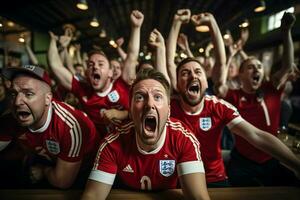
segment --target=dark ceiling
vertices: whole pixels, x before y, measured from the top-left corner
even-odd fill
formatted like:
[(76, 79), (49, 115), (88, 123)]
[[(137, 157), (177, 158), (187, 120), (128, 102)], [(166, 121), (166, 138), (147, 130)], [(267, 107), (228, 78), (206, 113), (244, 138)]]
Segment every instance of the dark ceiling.
[[(144, 13), (145, 19), (142, 28), (142, 45), (147, 41), (147, 37), (153, 28), (158, 28), (162, 33), (165, 38), (168, 34), (173, 16), (177, 9), (188, 8), (195, 14), (202, 12), (210, 12), (214, 14), (219, 25), (222, 31), (229, 29), (234, 29), (244, 18), (252, 19), (276, 12), (297, 4), (300, 0), (266, 0), (267, 10), (258, 14), (253, 12), (253, 8), (258, 0), (88, 0), (89, 8), (86, 12), (76, 8), (76, 4), (77, 0), (28, 0), (24, 1), (10, 0), (5, 2), (0, 8), (0, 15), (25, 27), (32, 31), (38, 31), (45, 32), (51, 30), (58, 34), (62, 34), (62, 25), (68, 23), (73, 24), (80, 33), (77, 41), (81, 42), (84, 48), (88, 48), (93, 44), (105, 46), (110, 38), (116, 39), (123, 36), (127, 42), (130, 30), (129, 19), (130, 12), (134, 9), (138, 9)], [(189, 40), (196, 47), (207, 41), (208, 35), (197, 33), (192, 25), (185, 25), (182, 30), (189, 36)], [(100, 27), (96, 28), (90, 27), (89, 22), (95, 14), (100, 22)], [(104, 39), (99, 37), (99, 34), (102, 29), (106, 30), (108, 37)]]

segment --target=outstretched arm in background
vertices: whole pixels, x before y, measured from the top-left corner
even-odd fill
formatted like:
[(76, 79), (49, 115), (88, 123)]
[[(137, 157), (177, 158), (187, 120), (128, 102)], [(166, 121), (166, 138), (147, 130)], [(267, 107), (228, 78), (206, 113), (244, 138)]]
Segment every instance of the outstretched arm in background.
[(117, 48), (118, 53), (122, 60), (123, 61), (125, 61), (127, 56), (126, 52), (123, 50), (122, 46), (124, 42), (124, 38), (122, 37), (120, 38), (119, 38), (116, 40)]
[(190, 18), (195, 25), (196, 26), (203, 25), (207, 25), (209, 28), (210, 33), (212, 41), (214, 47), (215, 57), (215, 64), (213, 68), (212, 79), (214, 83), (214, 85), (218, 88), (220, 88), (226, 85), (226, 62), (226, 57), (225, 48), (222, 36), (217, 23), (214, 17), (211, 13), (200, 13), (202, 14), (194, 15)]
[(246, 121), (242, 121), (231, 128), (230, 130), (234, 133), (244, 138), (245, 139), (250, 143), (256, 147), (269, 154), (280, 161), (281, 162), (287, 167), (294, 172), (298, 179), (300, 178), (300, 161), (289, 148), (276, 137), (275, 136), (271, 134), (261, 130), (253, 126), (253, 125)]
[(279, 71), (276, 72), (272, 77), (272, 81), (274, 86), (278, 89), (285, 84), (288, 78), (288, 74), (292, 72), (293, 72), (294, 56), (294, 49), (292, 37), (291, 32), (291, 30), (294, 24), (296, 19), (293, 13), (285, 13), (282, 18), (281, 21), (281, 30), (283, 38), (283, 52), (282, 65)]
[(122, 74), (122, 77), (125, 82), (130, 85), (132, 84), (136, 77), (136, 67), (139, 53), (140, 43), (140, 33), (142, 24), (144, 19), (144, 15), (139, 11), (137, 10), (132, 11), (132, 12), (130, 16), (131, 24), (131, 32), (129, 41), (128, 45), (127, 56), (124, 62), (124, 66)]
[(177, 41), (178, 46), (186, 53), (188, 57), (192, 57), (193, 58), (194, 56), (190, 49), (188, 41), (188, 37), (183, 33), (180, 33)]
[(59, 55), (56, 43), (57, 39), (57, 35), (56, 37), (52, 32), (49, 32), (49, 33), (51, 37), (50, 43), (48, 51), (48, 59), (49, 65), (52, 71), (62, 85), (62, 86), (68, 90), (71, 90), (72, 86), (72, 82), (73, 76), (71, 72), (63, 66), (63, 64)]
[(156, 58), (155, 62), (155, 66), (158, 71), (164, 74), (169, 83), (170, 83), (170, 81), (167, 70), (166, 63), (166, 51), (164, 39), (160, 32), (156, 29), (154, 29), (150, 34), (148, 43), (153, 47), (155, 48), (155, 58)]
[(34, 65), (38, 65), (39, 63), (35, 55), (32, 50), (30, 44), (31, 46), (31, 38), (29, 35), (26, 39), (25, 46), (25, 48), (30, 60), (30, 64), (31, 63)]
[(167, 51), (167, 67), (169, 76), (171, 83), (172, 86), (174, 90), (177, 90), (177, 86), (176, 67), (175, 60), (176, 48), (177, 40), (181, 26), (184, 23), (188, 23), (190, 19), (191, 15), (191, 11), (188, 9), (179, 9), (174, 16), (170, 32), (167, 41), (166, 45)]

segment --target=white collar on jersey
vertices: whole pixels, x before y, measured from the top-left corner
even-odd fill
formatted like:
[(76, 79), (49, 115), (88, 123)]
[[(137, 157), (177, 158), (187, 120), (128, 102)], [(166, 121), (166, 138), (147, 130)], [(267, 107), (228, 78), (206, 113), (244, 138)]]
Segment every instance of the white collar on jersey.
[(163, 131), (161, 137), (157, 143), (157, 148), (149, 152), (143, 150), (139, 145), (137, 139), (137, 132), (136, 135), (136, 142), (138, 150), (140, 153), (145, 155), (150, 154), (155, 154), (160, 151), (160, 150), (163, 146), (165, 142), (166, 136), (166, 126), (165, 126)]
[(97, 92), (96, 94), (101, 97), (105, 97), (107, 95), (109, 95), (107, 94), (111, 91), (113, 84), (112, 82), (111, 82), (107, 90), (103, 92)]
[(48, 110), (47, 119), (45, 123), (41, 128), (34, 130), (30, 128), (27, 128), (31, 131), (29, 132), (36, 133), (41, 133), (45, 131), (48, 127), (51, 121), (52, 117), (52, 103), (51, 103)]

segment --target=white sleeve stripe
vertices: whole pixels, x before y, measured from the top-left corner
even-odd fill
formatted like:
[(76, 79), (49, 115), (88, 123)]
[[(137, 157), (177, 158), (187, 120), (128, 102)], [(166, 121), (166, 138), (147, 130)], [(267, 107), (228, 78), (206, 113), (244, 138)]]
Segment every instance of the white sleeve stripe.
[(97, 153), (94, 163), (93, 170), (96, 170), (99, 164), (99, 161), (102, 150), (106, 147), (106, 145), (110, 143), (118, 138), (120, 134), (112, 134), (108, 136), (105, 139), (105, 140), (100, 146)]
[(113, 184), (116, 174), (113, 174), (109, 173), (99, 170), (92, 170), (90, 174), (88, 179), (93, 180), (99, 182), (101, 182), (106, 184), (113, 185)]
[(6, 148), (11, 141), (0, 141), (0, 151), (1, 151)]
[(79, 155), (82, 144), (82, 131), (80, 126), (77, 120), (71, 113), (61, 106), (60, 105), (53, 102), (54, 107), (56, 108), (55, 111), (62, 120), (64, 120), (71, 129), (70, 131), (71, 139), (71, 148), (70, 148), (68, 156), (73, 157), (75, 157)]
[(205, 173), (204, 166), (203, 167), (203, 162), (201, 161), (188, 161), (190, 162), (185, 162), (177, 164), (177, 170), (178, 176), (180, 176), (193, 173)]
[(194, 134), (188, 131), (183, 127), (181, 123), (178, 122), (177, 124), (175, 121), (175, 123), (171, 121), (168, 121), (170, 125), (170, 127), (174, 130), (178, 130), (182, 132), (185, 136), (189, 138), (193, 145), (195, 150), (196, 155), (198, 160), (202, 160), (201, 157), (200, 147), (200, 143), (199, 142)]
[(75, 75), (72, 77), (77, 80), (79, 82), (80, 82), (79, 78)]
[(227, 127), (230, 129), (237, 124), (245, 120), (240, 116), (237, 117), (233, 119), (229, 122), (227, 123)]
[(261, 105), (263, 109), (266, 121), (267, 126), (270, 126), (271, 124), (269, 114), (268, 109), (264, 100), (265, 99), (262, 99), (261, 104)]
[(71, 139), (72, 143), (71, 141), (71, 146), (70, 150), (68, 154), (69, 157), (73, 157), (72, 154), (71, 149), (74, 149), (75, 147), (75, 143), (73, 142), (74, 140), (74, 134), (72, 133), (73, 131), (73, 129), (70, 129), (70, 133)]

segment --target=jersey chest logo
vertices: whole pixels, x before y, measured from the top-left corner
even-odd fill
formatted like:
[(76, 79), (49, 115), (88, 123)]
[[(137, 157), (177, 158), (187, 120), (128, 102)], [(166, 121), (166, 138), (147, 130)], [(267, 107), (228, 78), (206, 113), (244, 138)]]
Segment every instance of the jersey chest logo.
[(175, 169), (175, 160), (160, 160), (159, 162), (160, 172), (163, 176), (168, 177), (172, 175), (174, 173)]
[(108, 94), (108, 97), (109, 101), (113, 102), (117, 102), (118, 101), (120, 97), (117, 91), (115, 90), (114, 90)]
[(58, 142), (51, 140), (46, 140), (46, 144), (48, 151), (52, 154), (56, 155), (60, 153), (60, 147)]
[(210, 117), (206, 117), (204, 118), (200, 118), (199, 121), (200, 127), (203, 131), (207, 131), (211, 128), (212, 124), (211, 119)]

